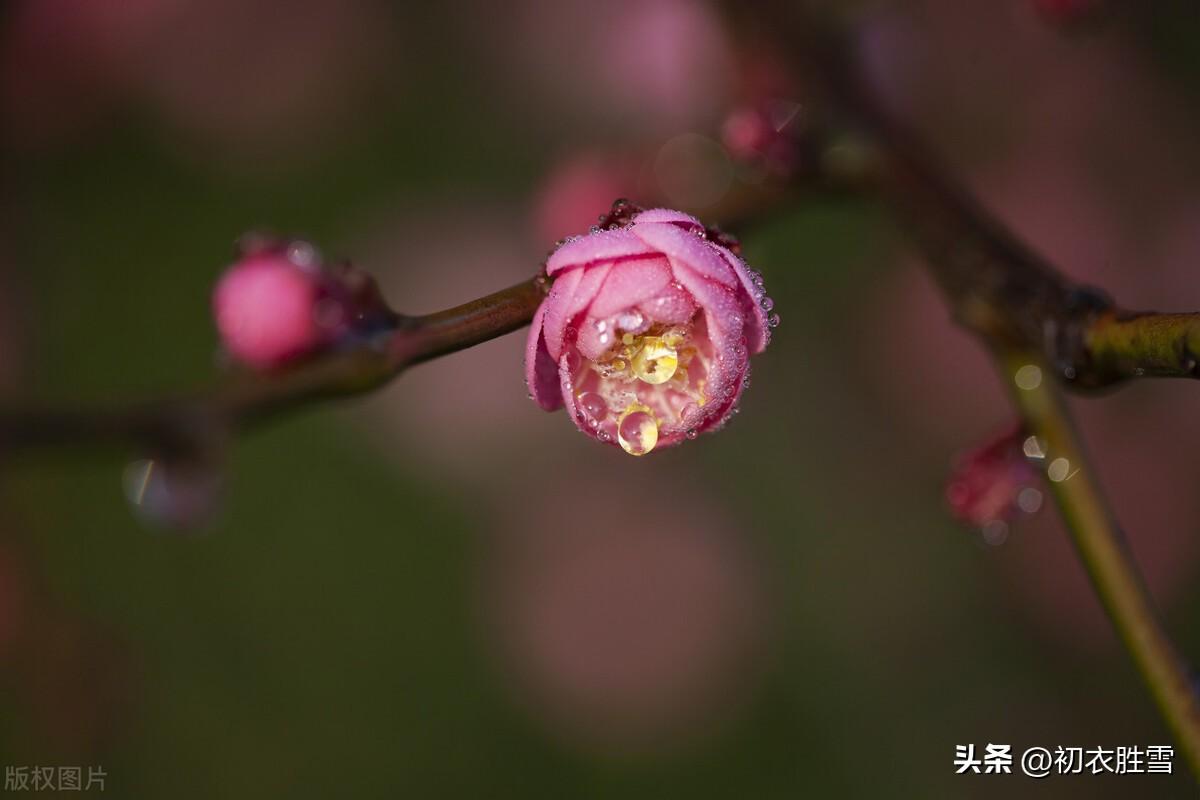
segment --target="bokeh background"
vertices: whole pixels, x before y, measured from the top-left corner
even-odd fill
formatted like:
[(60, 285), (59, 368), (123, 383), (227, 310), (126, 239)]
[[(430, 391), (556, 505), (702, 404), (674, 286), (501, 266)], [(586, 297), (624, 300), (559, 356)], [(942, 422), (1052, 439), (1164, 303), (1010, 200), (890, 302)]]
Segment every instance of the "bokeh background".
[[(108, 795), (134, 797), (1011, 797), (1185, 796), (1186, 776), (1028, 778), (953, 775), (956, 743), (1106, 747), (1168, 743), (1168, 736), (1089, 590), (1052, 508), (1019, 522), (998, 545), (951, 520), (942, 497), (952, 459), (1010, 420), (1002, 389), (977, 344), (955, 328), (902, 236), (876, 207), (850, 198), (807, 194), (738, 229), (784, 320), (729, 431), (641, 460), (593, 444), (525, 399), (519, 333), (415, 369), (374, 397), (302, 413), (231, 444), (220, 500), (198, 532), (167, 531), (129, 511), (122, 476), (141, 454), (68, 450), (0, 458), (0, 761), (5, 765), (103, 765)], [(772, 176), (734, 163), (719, 142), (724, 115), (756, 90), (787, 91), (757, 50), (740, 49), (712, 7), (686, 0), (416, 4), (361, 0), (10, 0), (0, 11), (0, 382), (8, 399), (84, 404), (195, 386), (220, 372), (208, 295), (239, 234), (255, 228), (302, 235), (378, 274), (394, 307), (418, 313), (452, 305), (528, 277), (556, 237), (583, 230), (616, 195), (661, 197), (701, 214)], [(1199, 12), (1186, 3), (1126, 4), (1095, 24), (1063, 30), (1046, 13), (1063, 3), (917, 0), (864, 6), (861, 57), (886, 101), (924, 133), (992, 210), (1073, 276), (1104, 284), (1128, 307), (1200, 309)], [(1200, 660), (1198, 386), (1186, 382), (1147, 382), (1075, 403), (1105, 483), (1180, 647)]]

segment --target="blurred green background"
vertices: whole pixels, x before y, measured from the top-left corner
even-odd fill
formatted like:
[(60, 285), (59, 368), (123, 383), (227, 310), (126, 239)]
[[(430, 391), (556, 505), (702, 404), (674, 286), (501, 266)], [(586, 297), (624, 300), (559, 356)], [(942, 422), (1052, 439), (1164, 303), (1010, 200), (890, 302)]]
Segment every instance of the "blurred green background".
[[(521, 333), (413, 370), (380, 395), (292, 416), (231, 445), (223, 503), (202, 532), (181, 534), (142, 525), (123, 499), (122, 470), (142, 453), (59, 451), (5, 458), (0, 493), (0, 762), (7, 765), (103, 765), (112, 796), (749, 797), (1069, 797), (1184, 796), (1187, 776), (955, 776), (954, 745), (1140, 746), (1169, 743), (1147, 695), (1097, 610), (1051, 509), (1018, 524), (998, 548), (950, 520), (941, 497), (951, 459), (1007, 420), (1002, 391), (973, 342), (956, 330), (879, 210), (846, 198), (806, 197), (741, 232), (748, 262), (763, 272), (783, 322), (729, 431), (639, 461), (593, 444), (524, 398)], [(664, 1), (601, 11), (588, 5), (456, 3), (439, 10), (371, 2), (141, 2), (127, 6), (34, 0), (5, 4), (1, 373), (10, 397), (81, 404), (195, 386), (219, 372), (207, 298), (240, 233), (257, 228), (300, 234), (380, 275), (391, 303), (406, 312), (434, 311), (509, 284), (536, 270), (575, 184), (620, 172), (571, 166), (636, 152), (634, 192), (663, 177), (660, 146), (692, 131), (716, 138), (722, 113), (755, 85), (737, 71), (748, 61), (706, 6)], [(1131, 305), (1200, 307), (1189, 269), (1200, 249), (1190, 45), (1173, 34), (1194, 21), (1185, 13), (1064, 38), (1021, 2), (883, 4), (867, 16), (863, 55), (890, 101), (914, 119), (997, 212), (1075, 275), (1103, 282)], [(1196, 499), (1196, 386), (1164, 382), (1078, 403), (1106, 481), (1183, 650), (1200, 658)]]

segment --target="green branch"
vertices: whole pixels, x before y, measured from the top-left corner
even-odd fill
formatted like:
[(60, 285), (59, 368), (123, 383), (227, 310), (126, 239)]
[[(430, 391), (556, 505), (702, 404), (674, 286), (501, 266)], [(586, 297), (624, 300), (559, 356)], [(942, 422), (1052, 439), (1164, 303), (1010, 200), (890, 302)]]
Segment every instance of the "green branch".
[[(1200, 774), (1200, 701), (1194, 691), (1190, 672), (1160, 623), (1147, 590), (1135, 566), (1134, 558), (1109, 508), (1066, 409), (1057, 384), (1046, 375), (1047, 366), (1035, 352), (1001, 351), (997, 357), (1009, 380), (1014, 400), (1029, 431), (1040, 440), (1046, 478), (1095, 590), (1163, 716), (1175, 736), (1194, 774)], [(1023, 368), (1023, 379), (1019, 384), (1013, 377)], [(1029, 379), (1031, 366), (1038, 370), (1036, 379)]]

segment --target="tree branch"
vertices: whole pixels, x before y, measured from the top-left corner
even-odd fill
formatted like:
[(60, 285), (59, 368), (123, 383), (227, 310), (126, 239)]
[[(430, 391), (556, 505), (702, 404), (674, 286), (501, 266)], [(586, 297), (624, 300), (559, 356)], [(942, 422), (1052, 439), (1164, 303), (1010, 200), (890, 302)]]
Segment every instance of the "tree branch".
[(355, 340), (350, 346), (320, 354), (291, 368), (265, 374), (239, 373), (199, 393), (107, 408), (60, 409), (12, 408), (0, 411), (0, 451), (55, 445), (73, 445), (85, 442), (133, 446), (164, 454), (190, 453), (204, 448), (214, 432), (224, 432), (260, 423), (267, 418), (321, 400), (355, 396), (384, 385), (412, 365), (476, 345), (528, 325), (547, 290), (547, 280), (540, 276), (487, 296), (444, 311), (422, 316), (396, 315), (392, 327), (367, 339)]
[(1084, 344), (1090, 371), (1097, 385), (1104, 385), (1135, 377), (1200, 377), (1197, 366), (1200, 356), (1200, 314), (1109, 313), (1100, 316), (1085, 331)]
[[(1193, 774), (1200, 774), (1200, 700), (1195, 693), (1191, 673), (1159, 622), (1152, 601), (1125, 540), (1096, 480), (1055, 382), (1028, 378), (1019, 383), (1009, 380), (1015, 402), (1028, 430), (1040, 440), (1041, 464), (1065, 522), (1098, 595), (1169, 727), (1182, 747)], [(1027, 377), (1031, 367), (1045, 371), (1046, 365), (1038, 353), (1015, 350), (999, 350), (996, 357), (1009, 378), (1022, 369)]]
[(1104, 293), (1070, 281), (998, 223), (958, 185), (906, 127), (894, 120), (868, 89), (852, 61), (853, 51), (835, 20), (834, 3), (803, 1), (728, 5), (730, 13), (757, 36), (773, 36), (787, 42), (796, 73), (809, 84), (829, 108), (839, 112), (870, 141), (876, 151), (869, 187), (883, 199), (925, 252), (930, 268), (959, 322), (982, 338), (1010, 379), (1029, 365), (1014, 396), (1027, 427), (1044, 440), (1049, 452), (1046, 465), (1056, 501), (1099, 596), (1196, 776), (1200, 776), (1200, 705), (1187, 670), (1157, 619), (1151, 600), (1085, 458), (1055, 383), (1042, 377), (1052, 375), (1077, 388), (1091, 388), (1141, 374), (1192, 375), (1196, 367), (1193, 315), (1130, 315), (1117, 311)]

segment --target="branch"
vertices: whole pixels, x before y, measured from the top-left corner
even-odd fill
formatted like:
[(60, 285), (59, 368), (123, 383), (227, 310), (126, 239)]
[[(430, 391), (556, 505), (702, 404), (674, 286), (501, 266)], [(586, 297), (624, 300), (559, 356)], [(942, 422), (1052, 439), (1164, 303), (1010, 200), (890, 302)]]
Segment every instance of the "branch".
[(1200, 313), (1160, 314), (1154, 313), (1132, 314), (1109, 313), (1101, 316), (1086, 330), (1084, 343), (1091, 373), (1098, 386), (1135, 377), (1200, 377), (1197, 366), (1200, 356)]
[(1188, 672), (1156, 617), (1150, 597), (1085, 458), (1056, 385), (1042, 376), (1056, 375), (1078, 389), (1099, 386), (1133, 375), (1194, 375), (1195, 315), (1133, 315), (1118, 311), (1104, 293), (1070, 281), (987, 214), (905, 127), (891, 117), (863, 83), (851, 60), (852, 49), (830, 15), (834, 5), (817, 2), (778, 2), (768, 5), (728, 4), (730, 12), (759, 36), (769, 33), (788, 41), (794, 68), (830, 107), (840, 112), (869, 139), (876, 151), (870, 186), (890, 207), (921, 248), (958, 321), (978, 335), (995, 355), (1010, 380), (1026, 366), (1015, 397), (1025, 423), (1048, 447), (1047, 472), (1057, 502), (1096, 591), (1196, 775), (1200, 777), (1200, 705)]
[[(1029, 431), (1040, 440), (1044, 470), (1065, 522), (1098, 595), (1162, 714), (1183, 750), (1194, 774), (1200, 772), (1200, 698), (1195, 694), (1191, 674), (1157, 618), (1150, 596), (1135, 566), (1134, 559), (1097, 482), (1056, 385), (1050, 380), (1024, 380), (1018, 385), (1011, 381), (1014, 399)], [(1031, 367), (1044, 370), (1046, 366), (1037, 353), (1001, 350), (996, 356), (1009, 377), (1024, 369), (1027, 376)]]
[(422, 316), (395, 315), (391, 328), (345, 348), (324, 353), (284, 371), (262, 374), (240, 373), (204, 392), (110, 408), (45, 410), (12, 408), (0, 411), (0, 452), (49, 445), (74, 445), (83, 442), (129, 445), (164, 454), (189, 453), (203, 449), (214, 433), (244, 428), (316, 401), (354, 396), (384, 385), (412, 365), (476, 345), (528, 325), (547, 290), (547, 280), (540, 276), (449, 310)]

